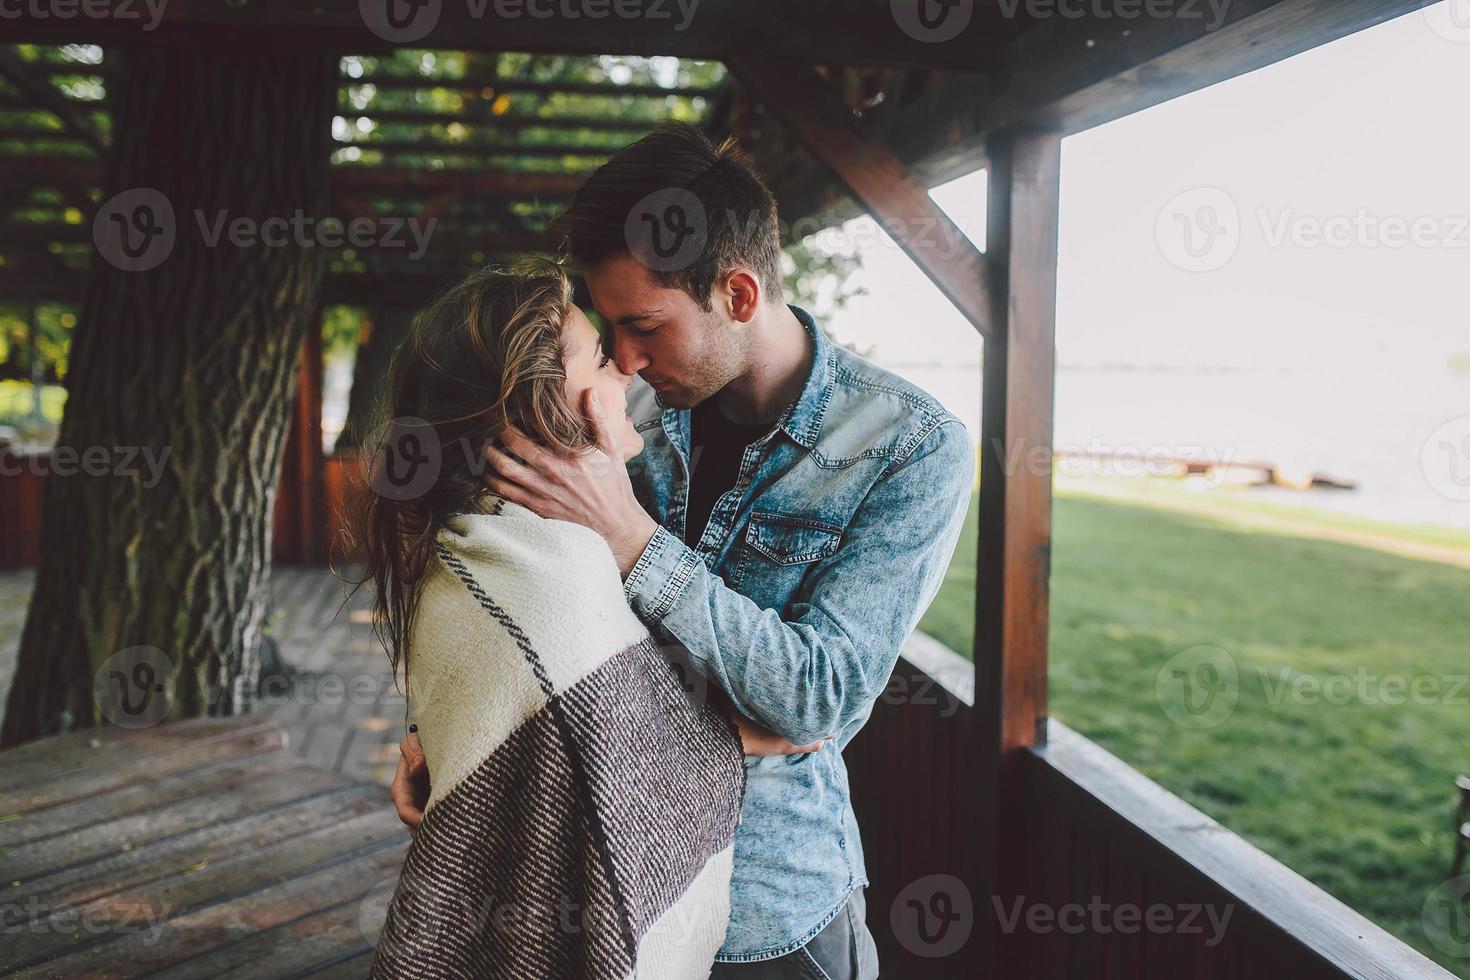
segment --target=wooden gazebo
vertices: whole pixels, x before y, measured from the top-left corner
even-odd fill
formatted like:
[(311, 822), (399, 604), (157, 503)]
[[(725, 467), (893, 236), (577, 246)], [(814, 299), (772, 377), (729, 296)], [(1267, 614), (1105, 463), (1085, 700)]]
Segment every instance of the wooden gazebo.
[[(331, 466), (319, 453), (319, 332), (307, 329), (323, 302), (409, 310), (467, 266), (529, 248), (552, 248), (546, 223), (600, 159), (654, 121), (678, 117), (742, 139), (777, 193), (786, 225), (872, 214), (985, 338), (975, 666), (917, 641), (898, 664), (900, 687), (941, 696), (883, 701), (847, 755), (871, 870), (870, 917), (890, 977), (1292, 977), (1448, 977), (1445, 971), (1046, 714), (1051, 475), (1004, 465), (1013, 451), (1051, 445), (1060, 146), (1063, 136), (1268, 64), (1417, 9), (1421, 0), (1238, 0), (1221, 8), (1193, 3), (1012, 4), (999, 0), (707, 0), (703, 3), (407, 4), (317, 0), (172, 0), (160, 19), (26, 14), (0, 22), (0, 40), (42, 45), (0, 58), (3, 108), (47, 109), (53, 128), (0, 131), (0, 300), (79, 303), (117, 333), (76, 358), (72, 393), (102, 387), (88, 420), (62, 432), (102, 446), (168, 435), (190, 450), (176, 416), (229, 411), (222, 450), (257, 453), (172, 489), (163, 502), (206, 530), (240, 507), (256, 517), (219, 548), (229, 573), (176, 568), (177, 540), (142, 548), (165, 572), (144, 583), (111, 566), (81, 574), (85, 550), (121, 556), (159, 510), (140, 506), (107, 525), (101, 511), (129, 501), (123, 492), (74, 487), (47, 497), (47, 514), (67, 513), (98, 532), (77, 542), (14, 503), (40, 498), (26, 478), (0, 480), (1, 560), (40, 563), (36, 601), (56, 610), (108, 591), (123, 611), (148, 588), (184, 586), (190, 574), (217, 575), (223, 599), (175, 629), (189, 662), (249, 675), (250, 640), (209, 647), (224, 625), (253, 637), (269, 558), (264, 512), (276, 507), (276, 557), (309, 562), (325, 559)], [(174, 356), (152, 350), (167, 335), (138, 312), (178, 310), (180, 299), (97, 257), (92, 216), (122, 189), (161, 185), (179, 195), (198, 182), (201, 200), (243, 200), (284, 209), (305, 200), (378, 229), (388, 216), (438, 217), (438, 230), (425, 256), (335, 250), (317, 267), (295, 252), (232, 269), (181, 249), (183, 275), (242, 278), (241, 288), (196, 304), (213, 340), (270, 380), (219, 396), (175, 384), (129, 416), (128, 375), (177, 358), (199, 367), (211, 356), (188, 343)], [(1092, 903), (1230, 909), (1229, 928), (1214, 942), (1207, 929), (1067, 930), (1012, 916), (1017, 901), (1054, 910)], [(556, 78), (557, 56), (660, 55), (713, 63), (698, 84), (641, 77)], [(990, 176), (988, 250), (977, 251), (929, 198), (924, 188), (983, 166)], [(123, 614), (74, 627), (28, 625), (25, 646), (83, 665), (99, 628), (118, 641), (150, 625)], [(463, 54), (454, 71), (404, 72), (389, 57), (398, 48)], [(23, 654), (18, 681), (52, 692), (39, 661)], [(189, 503), (226, 479), (245, 486), (221, 504)], [(386, 140), (371, 135), (384, 123), (411, 125), (422, 135)], [(64, 692), (37, 695), (36, 719), (70, 702)], [(103, 57), (88, 65), (60, 45), (100, 45)], [(58, 79), (103, 81), (90, 99)], [(191, 701), (201, 712), (221, 697), (205, 685)], [(361, 56), (358, 74), (337, 74), (345, 56)], [(258, 304), (233, 319), (224, 304)]]

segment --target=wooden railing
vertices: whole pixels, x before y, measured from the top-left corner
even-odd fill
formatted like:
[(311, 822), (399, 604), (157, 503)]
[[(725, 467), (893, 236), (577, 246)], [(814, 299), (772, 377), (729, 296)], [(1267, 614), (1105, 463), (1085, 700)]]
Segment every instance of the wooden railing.
[[(1161, 978), (1428, 980), (1453, 980), (1451, 974), (1083, 736), (1052, 719), (1046, 746), (1022, 753), (1019, 798), (1002, 801), (1002, 808), (1021, 808), (1015, 839), (998, 842), (1023, 873), (1000, 897), (970, 893), (982, 843), (973, 831), (979, 802), (966, 760), (978, 737), (971, 664), (920, 634), (907, 643), (888, 692), (845, 754), (869, 872), (868, 921), (879, 945), (885, 980), (928, 978)], [(968, 930), (969, 940), (958, 952), (932, 957), (954, 938), (944, 934), (946, 915), (949, 929)], [(982, 931), (995, 935), (996, 962), (984, 963)], [(966, 884), (960, 887), (934, 875), (951, 875)]]

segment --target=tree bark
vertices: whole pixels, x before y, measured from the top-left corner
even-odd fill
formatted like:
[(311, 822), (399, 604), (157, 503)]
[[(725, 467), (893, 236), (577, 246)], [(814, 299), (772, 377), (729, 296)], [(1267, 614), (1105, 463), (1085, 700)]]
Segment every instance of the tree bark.
[[(270, 526), (303, 337), (318, 300), (323, 253), (310, 234), (290, 231), (294, 215), (318, 222), (324, 218), (337, 59), (326, 53), (279, 54), (266, 49), (169, 48), (124, 51), (122, 70), (112, 88), (115, 143), (107, 165), (98, 230), (119, 193), (152, 187), (172, 207), (172, 246), (160, 265), (131, 272), (99, 230), (85, 302), (76, 330), (60, 446), (107, 461), (104, 474), (53, 470), (46, 480), (41, 559), (0, 739), (3, 746), (115, 719), (93, 686), (120, 652), (141, 646), (156, 648), (166, 660), (160, 682), (134, 695), (163, 698), (162, 718), (239, 713), (251, 705), (269, 585)], [(287, 231), (269, 242), (231, 234), (231, 222), (284, 219)], [(122, 206), (123, 223), (153, 233), (140, 241), (168, 241), (169, 221)]]
[(372, 428), (379, 420), (375, 417), (393, 351), (408, 334), (414, 315), (414, 310), (379, 307), (372, 310), (370, 330), (356, 352), (352, 385), (349, 394), (349, 407), (343, 428), (333, 452), (347, 449), (359, 449)]

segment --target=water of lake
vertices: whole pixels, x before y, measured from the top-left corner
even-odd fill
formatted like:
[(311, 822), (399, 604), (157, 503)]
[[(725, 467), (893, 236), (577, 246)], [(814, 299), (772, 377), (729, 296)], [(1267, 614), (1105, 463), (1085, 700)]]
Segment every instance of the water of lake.
[[(1057, 372), (1054, 444), (1061, 450), (1107, 450), (1268, 462), (1355, 482), (1356, 491), (1260, 489), (1274, 499), (1392, 521), (1470, 528), (1470, 377), (1439, 373), (1417, 374), (1326, 369), (1238, 370), (1136, 369), (1064, 367)], [(965, 422), (978, 442), (981, 386), (978, 366), (944, 367), (896, 364), (889, 367), (929, 391)]]

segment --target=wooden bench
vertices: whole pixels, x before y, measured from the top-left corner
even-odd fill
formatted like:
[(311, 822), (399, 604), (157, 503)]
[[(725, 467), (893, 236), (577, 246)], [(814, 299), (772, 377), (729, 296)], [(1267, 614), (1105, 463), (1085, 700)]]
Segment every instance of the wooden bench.
[(410, 840), (381, 787), (307, 766), (286, 749), (286, 736), (273, 721), (205, 718), (137, 731), (97, 729), (46, 739), (0, 753), (0, 882), (5, 938), (0, 944), (0, 975), (22, 970), (27, 976), (132, 976), (164, 971), (168, 977), (211, 977), (243, 964), (266, 976), (366, 976), (371, 962), (375, 931)]

